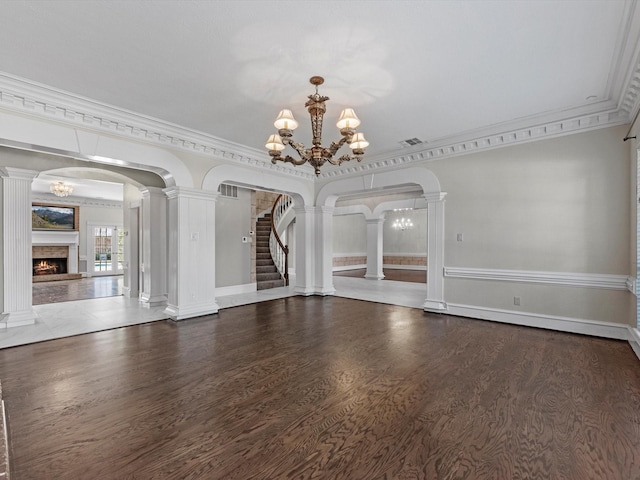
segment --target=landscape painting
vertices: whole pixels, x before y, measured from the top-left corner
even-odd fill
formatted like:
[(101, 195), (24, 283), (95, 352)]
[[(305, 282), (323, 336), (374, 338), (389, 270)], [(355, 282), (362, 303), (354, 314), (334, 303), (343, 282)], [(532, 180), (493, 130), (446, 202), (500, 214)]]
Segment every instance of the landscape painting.
[(32, 205), (32, 228), (35, 230), (52, 229), (61, 230), (75, 230), (75, 214), (76, 209), (73, 207), (66, 207), (39, 205)]

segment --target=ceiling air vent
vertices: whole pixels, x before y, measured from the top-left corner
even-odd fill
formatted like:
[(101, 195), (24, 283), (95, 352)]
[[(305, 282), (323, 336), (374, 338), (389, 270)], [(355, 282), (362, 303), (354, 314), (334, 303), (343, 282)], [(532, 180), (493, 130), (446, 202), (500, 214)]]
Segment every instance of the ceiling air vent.
[(413, 146), (424, 143), (423, 141), (417, 138), (410, 138), (412, 139), (408, 139), (398, 142), (404, 147), (408, 147)]
[(223, 197), (232, 198), (238, 198), (237, 186), (236, 186), (223, 183), (218, 186), (218, 191)]

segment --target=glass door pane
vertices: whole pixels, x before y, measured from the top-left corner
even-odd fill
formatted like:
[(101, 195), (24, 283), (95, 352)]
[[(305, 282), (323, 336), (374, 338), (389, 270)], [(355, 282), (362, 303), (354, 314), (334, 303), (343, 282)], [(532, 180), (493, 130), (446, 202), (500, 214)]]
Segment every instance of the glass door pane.
[(94, 227), (94, 250), (95, 254), (94, 261), (94, 272), (108, 272), (113, 270), (112, 265), (112, 243), (113, 229), (109, 227)]

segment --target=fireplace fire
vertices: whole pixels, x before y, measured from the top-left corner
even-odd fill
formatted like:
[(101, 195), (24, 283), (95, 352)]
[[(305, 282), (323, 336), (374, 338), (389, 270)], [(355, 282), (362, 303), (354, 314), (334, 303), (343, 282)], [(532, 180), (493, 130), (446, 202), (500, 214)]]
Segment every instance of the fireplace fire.
[(49, 259), (33, 259), (33, 276), (43, 275), (62, 274), (67, 274), (67, 258), (51, 258)]

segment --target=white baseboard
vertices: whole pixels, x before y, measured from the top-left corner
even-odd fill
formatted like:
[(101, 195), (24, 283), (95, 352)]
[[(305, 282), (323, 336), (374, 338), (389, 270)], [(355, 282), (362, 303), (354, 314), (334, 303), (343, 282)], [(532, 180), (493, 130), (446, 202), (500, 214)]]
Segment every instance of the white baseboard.
[(257, 291), (257, 283), (251, 283), (249, 284), (245, 284), (237, 285), (222, 287), (217, 287), (215, 290), (215, 296), (220, 297), (230, 295), (241, 294), (252, 293)]
[(629, 335), (629, 342), (639, 360), (640, 358), (640, 330), (637, 328), (628, 327)]
[(338, 266), (334, 266), (332, 267), (332, 271), (336, 272), (337, 271), (344, 271), (362, 269), (366, 269), (366, 264), (362, 264), (358, 265), (354, 265)]
[(403, 270), (414, 270), (427, 271), (427, 267), (426, 266), (414, 265), (403, 265), (387, 264), (383, 264), (383, 269), (386, 268), (390, 269)]
[(629, 329), (627, 325), (566, 317), (555, 316), (526, 312), (522, 312), (448, 303), (447, 314), (513, 324), (588, 335), (623, 340), (629, 340)]

